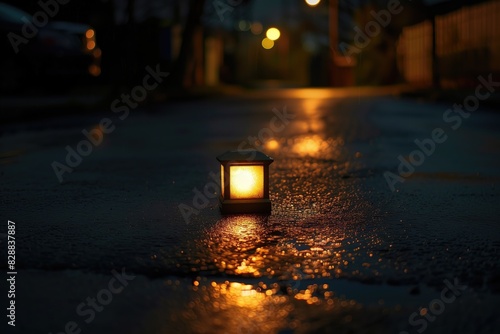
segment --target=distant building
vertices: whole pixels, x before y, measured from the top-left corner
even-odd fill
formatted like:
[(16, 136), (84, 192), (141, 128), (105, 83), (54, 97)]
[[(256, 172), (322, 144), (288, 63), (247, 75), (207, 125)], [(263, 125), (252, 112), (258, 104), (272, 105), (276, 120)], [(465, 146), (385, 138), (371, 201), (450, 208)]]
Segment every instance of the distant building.
[(432, 84), (434, 79), (440, 84), (447, 87), (461, 87), (473, 85), (478, 75), (492, 73), (500, 74), (500, 0), (494, 0), (468, 6), (435, 16), (435, 56), (433, 61), (433, 27), (431, 19), (415, 25), (404, 28), (399, 40), (398, 53), (399, 67), (406, 81), (413, 84), (426, 85)]

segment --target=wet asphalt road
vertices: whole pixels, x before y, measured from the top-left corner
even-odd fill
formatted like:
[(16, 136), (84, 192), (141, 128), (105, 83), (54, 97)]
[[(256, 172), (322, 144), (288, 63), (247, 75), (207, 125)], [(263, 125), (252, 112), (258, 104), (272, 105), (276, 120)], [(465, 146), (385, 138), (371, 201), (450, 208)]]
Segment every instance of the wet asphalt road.
[[(1, 219), (16, 221), (17, 302), (17, 333), (59, 333), (67, 328), (84, 333), (395, 333), (495, 333), (499, 332), (500, 250), (500, 112), (482, 106), (454, 130), (442, 115), (452, 104), (431, 104), (367, 90), (286, 90), (139, 108), (122, 120), (108, 110), (87, 115), (70, 115), (27, 124), (4, 124), (0, 143)], [(248, 215), (220, 216), (212, 176), (220, 169), (215, 157), (225, 151), (254, 146), (276, 159), (270, 167), (270, 187), (273, 210), (269, 217)], [(99, 122), (107, 116), (114, 127), (70, 173), (64, 173), (60, 184), (51, 164), (65, 161), (67, 144), (74, 149), (84, 137), (82, 130), (101, 129)], [(446, 136), (409, 176), (389, 187), (386, 171), (398, 176), (399, 156), (409, 160), (417, 147), (414, 141), (430, 138), (437, 127)], [(123, 281), (123, 289), (109, 288), (114, 270), (136, 277)], [(435, 304), (448, 284), (456, 284), (454, 302)], [(195, 194), (207, 185), (208, 202)], [(88, 296), (101, 303), (95, 309), (87, 302)], [(7, 270), (5, 260), (0, 267)]]

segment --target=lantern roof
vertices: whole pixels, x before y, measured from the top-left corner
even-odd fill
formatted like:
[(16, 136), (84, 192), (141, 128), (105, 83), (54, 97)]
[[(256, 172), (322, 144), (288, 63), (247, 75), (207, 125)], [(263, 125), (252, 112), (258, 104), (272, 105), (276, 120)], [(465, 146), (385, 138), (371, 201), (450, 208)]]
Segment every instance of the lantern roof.
[(228, 151), (218, 156), (217, 159), (220, 163), (227, 162), (265, 162), (268, 164), (273, 163), (274, 159), (259, 151), (251, 149), (246, 149), (242, 150)]

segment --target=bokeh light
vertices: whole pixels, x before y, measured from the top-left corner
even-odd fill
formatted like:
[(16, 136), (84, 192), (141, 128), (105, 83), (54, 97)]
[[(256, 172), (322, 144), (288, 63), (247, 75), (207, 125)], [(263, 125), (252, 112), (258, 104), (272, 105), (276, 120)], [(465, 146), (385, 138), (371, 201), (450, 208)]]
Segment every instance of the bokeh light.
[(263, 29), (263, 27), (261, 23), (259, 22), (255, 22), (251, 24), (251, 31), (254, 35), (258, 35), (262, 33)]
[(90, 39), (94, 37), (95, 33), (93, 29), (88, 29), (86, 32), (86, 38)]
[(280, 147), (279, 143), (276, 139), (272, 139), (268, 141), (265, 146), (267, 146), (265, 147), (271, 150), (274, 150)]
[(273, 41), (277, 40), (280, 36), (280, 31), (276, 28), (272, 27), (267, 30), (266, 35), (267, 38)]
[(249, 22), (245, 20), (240, 20), (238, 24), (238, 28), (242, 31), (246, 31), (250, 30), (251, 26)]
[(89, 51), (93, 50), (96, 46), (96, 43), (95, 42), (91, 40), (92, 41), (88, 41), (86, 45), (86, 46)]
[(320, 0), (305, 0), (305, 1), (308, 5), (312, 7), (317, 6), (320, 2)]
[(273, 48), (274, 44), (274, 41), (266, 37), (262, 41), (262, 47), (265, 49), (269, 49)]

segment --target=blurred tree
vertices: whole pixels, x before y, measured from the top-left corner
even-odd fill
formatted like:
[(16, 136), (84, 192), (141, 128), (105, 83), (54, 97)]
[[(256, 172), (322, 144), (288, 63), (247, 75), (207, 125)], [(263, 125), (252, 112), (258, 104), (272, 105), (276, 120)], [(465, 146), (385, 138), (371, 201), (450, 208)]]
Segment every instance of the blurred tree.
[(193, 68), (191, 65), (194, 60), (194, 42), (196, 33), (201, 29), (201, 21), (204, 10), (205, 0), (190, 0), (189, 9), (182, 36), (182, 42), (179, 54), (174, 64), (171, 75), (170, 83), (171, 89), (183, 89), (187, 87), (187, 81), (186, 79), (189, 74), (189, 70)]
[[(400, 6), (402, 9), (400, 13), (391, 15), (387, 26), (383, 27), (376, 18), (374, 13), (379, 13), (388, 9), (388, 0), (367, 0), (361, 2), (358, 6), (349, 8), (352, 12), (353, 24), (358, 30), (355, 35), (364, 35), (361, 40), (367, 40), (363, 47), (357, 46), (352, 42), (356, 39), (353, 29), (348, 42), (351, 45), (357, 47), (357, 65), (355, 69), (355, 80), (357, 85), (381, 85), (398, 83), (402, 81), (402, 77), (397, 67), (397, 41), (404, 27), (423, 21), (427, 18), (426, 7), (421, 0), (416, 0), (412, 2), (401, 2)], [(378, 32), (368, 31), (366, 29), (373, 29), (374, 25), (379, 27)], [(371, 28), (367, 27), (371, 24)]]

